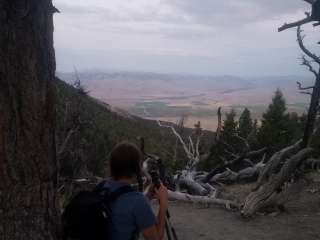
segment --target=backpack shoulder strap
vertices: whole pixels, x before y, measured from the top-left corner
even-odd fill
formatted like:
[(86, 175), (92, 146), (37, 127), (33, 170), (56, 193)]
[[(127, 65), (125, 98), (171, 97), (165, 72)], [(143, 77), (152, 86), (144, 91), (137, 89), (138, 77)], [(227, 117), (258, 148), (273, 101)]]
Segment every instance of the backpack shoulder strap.
[(110, 201), (114, 201), (122, 195), (126, 194), (127, 193), (136, 191), (130, 186), (128, 185), (121, 187), (114, 191), (110, 193), (110, 196), (109, 194), (108, 198)]
[(103, 193), (106, 199), (107, 199), (110, 201), (114, 201), (122, 195), (130, 192), (134, 192), (135, 191), (130, 185), (126, 185), (119, 188), (114, 191), (110, 192), (110, 190), (106, 187), (105, 186), (105, 182), (106, 184), (107, 180), (103, 180), (105, 181), (101, 181), (95, 188), (94, 191), (99, 193)]

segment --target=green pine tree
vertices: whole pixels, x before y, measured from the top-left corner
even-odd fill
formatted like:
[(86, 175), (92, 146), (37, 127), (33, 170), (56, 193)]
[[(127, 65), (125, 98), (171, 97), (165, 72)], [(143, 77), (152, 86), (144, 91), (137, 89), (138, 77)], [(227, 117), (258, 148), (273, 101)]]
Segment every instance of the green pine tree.
[(247, 138), (249, 144), (251, 148), (251, 149), (255, 149), (259, 148), (258, 137), (259, 126), (258, 125), (258, 121), (256, 118), (253, 122), (252, 127), (252, 129)]
[(204, 161), (202, 161), (199, 167), (204, 170), (209, 171), (211, 170), (223, 162), (227, 157), (226, 153), (226, 144), (232, 148), (232, 149), (227, 149), (228, 150), (232, 151), (233, 150), (235, 141), (234, 135), (237, 134), (237, 128), (238, 124), (236, 121), (236, 113), (233, 109), (225, 115), (227, 116), (223, 122), (223, 125), (221, 135), (221, 141), (216, 142), (211, 148), (210, 151), (208, 158)]
[(247, 139), (250, 133), (252, 132), (253, 128), (253, 124), (251, 116), (251, 113), (248, 108), (245, 108), (241, 115), (239, 119), (239, 130), (238, 128), (239, 136), (240, 136), (246, 139)]
[(224, 121), (222, 131), (222, 139), (223, 139), (227, 142), (229, 142), (234, 136), (234, 135), (238, 133), (237, 130), (238, 124), (236, 120), (236, 113), (234, 109), (232, 109), (226, 114), (226, 118)]
[(288, 127), (289, 117), (286, 113), (286, 102), (280, 89), (277, 89), (271, 103), (266, 111), (263, 115), (262, 120), (261, 127), (259, 131), (258, 136), (259, 143), (261, 147), (269, 147), (271, 153), (272, 153), (288, 145), (290, 141), (289, 137), (288, 139), (289, 131)]

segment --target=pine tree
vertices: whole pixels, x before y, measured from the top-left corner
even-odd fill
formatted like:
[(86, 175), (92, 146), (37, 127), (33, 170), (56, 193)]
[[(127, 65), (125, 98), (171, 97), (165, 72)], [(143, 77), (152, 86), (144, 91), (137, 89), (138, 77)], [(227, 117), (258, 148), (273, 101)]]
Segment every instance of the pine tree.
[(287, 136), (288, 138), (288, 142), (293, 141), (297, 141), (300, 139), (302, 139), (304, 130), (305, 123), (304, 120), (305, 118), (302, 114), (301, 118), (297, 113), (293, 112), (288, 114), (288, 125), (287, 123), (288, 132)]
[(247, 139), (250, 133), (252, 132), (253, 128), (253, 124), (251, 116), (251, 113), (248, 108), (245, 108), (241, 115), (239, 119), (239, 130), (238, 128), (239, 136), (240, 136)]
[(287, 113), (286, 115), (286, 102), (280, 89), (277, 89), (271, 103), (266, 111), (263, 115), (262, 122), (260, 130), (258, 134), (258, 139), (261, 147), (269, 147), (272, 153), (284, 147), (289, 143), (290, 139), (288, 139), (289, 130), (288, 127), (288, 122), (289, 118)]
[(258, 144), (258, 132), (259, 130), (258, 121), (256, 118), (253, 122), (252, 127), (252, 129), (250, 133), (247, 138), (249, 144), (252, 149), (257, 149), (259, 147)]
[(230, 109), (232, 110), (230, 112), (226, 114), (226, 118), (224, 121), (222, 131), (222, 137), (224, 140), (224, 141), (228, 142), (233, 138), (236, 133), (237, 135), (237, 128), (238, 124), (235, 119), (236, 117), (236, 113), (234, 109)]
[(237, 134), (237, 125), (238, 125), (235, 119), (236, 119), (236, 113), (233, 109), (228, 113), (226, 114), (226, 118), (223, 122), (223, 126), (222, 128), (220, 141), (218, 141), (211, 147), (210, 152), (210, 153), (207, 159), (200, 164), (200, 168), (204, 169), (205, 170), (210, 170), (214, 168), (223, 162), (228, 156), (228, 154), (226, 154), (226, 145), (230, 146), (233, 149), (229, 149), (230, 151), (234, 150), (235, 140), (234, 135)]

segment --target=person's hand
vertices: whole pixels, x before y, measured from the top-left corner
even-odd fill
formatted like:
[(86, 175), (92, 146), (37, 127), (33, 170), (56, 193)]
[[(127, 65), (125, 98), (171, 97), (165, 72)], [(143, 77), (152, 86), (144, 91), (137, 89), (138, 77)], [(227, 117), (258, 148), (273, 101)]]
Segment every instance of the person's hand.
[(154, 188), (156, 197), (159, 201), (160, 206), (163, 210), (167, 210), (168, 208), (168, 191), (166, 187), (161, 183), (159, 188)]
[(145, 196), (150, 200), (158, 198), (155, 196), (155, 186), (152, 184), (148, 186), (145, 192)]

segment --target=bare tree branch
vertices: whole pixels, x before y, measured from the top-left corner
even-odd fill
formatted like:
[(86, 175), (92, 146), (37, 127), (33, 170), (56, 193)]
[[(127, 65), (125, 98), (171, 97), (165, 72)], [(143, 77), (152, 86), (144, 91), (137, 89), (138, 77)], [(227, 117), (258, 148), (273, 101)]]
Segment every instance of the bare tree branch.
[(315, 86), (303, 87), (302, 88), (302, 84), (299, 82), (297, 82), (298, 88), (300, 90), (307, 90), (315, 88), (313, 87)]
[(302, 29), (301, 31), (301, 26), (298, 26), (297, 31), (297, 39), (299, 46), (304, 53), (309, 57), (315, 61), (316, 63), (320, 64), (320, 59), (317, 55), (310, 52), (305, 46), (303, 42), (304, 36), (301, 35)]
[(191, 153), (194, 155), (195, 154), (195, 150), (193, 142), (191, 136), (188, 137), (189, 141), (189, 144), (191, 145), (189, 145), (191, 149)]
[(304, 91), (300, 91), (301, 94), (310, 95), (311, 97), (312, 93), (310, 92)]
[(291, 23), (285, 23), (284, 25), (279, 28), (278, 27), (278, 32), (280, 32), (291, 28), (298, 27), (305, 24), (309, 23), (313, 21), (309, 13), (307, 16), (307, 17), (301, 20)]
[(170, 128), (174, 134), (178, 139), (183, 147), (185, 152), (187, 155), (189, 159), (194, 157), (193, 156), (191, 152), (190, 152), (186, 144), (179, 133), (177, 132), (173, 126), (167, 125), (163, 125), (158, 119), (157, 121), (158, 125), (161, 127)]
[(58, 157), (62, 155), (64, 152), (70, 140), (73, 135), (74, 134), (79, 130), (80, 126), (76, 126), (75, 128), (70, 130), (67, 135), (60, 147), (58, 149), (57, 155)]
[[(302, 56), (302, 61), (301, 65), (302, 65), (306, 66), (309, 70), (309, 71), (315, 75), (316, 78), (318, 75), (317, 71), (314, 69), (310, 61), (307, 60), (305, 56)], [(304, 90), (306, 89), (301, 89), (300, 86), (301, 88), (301, 83), (299, 88), (300, 90)], [(311, 87), (307, 89), (313, 88), (315, 87)]]

